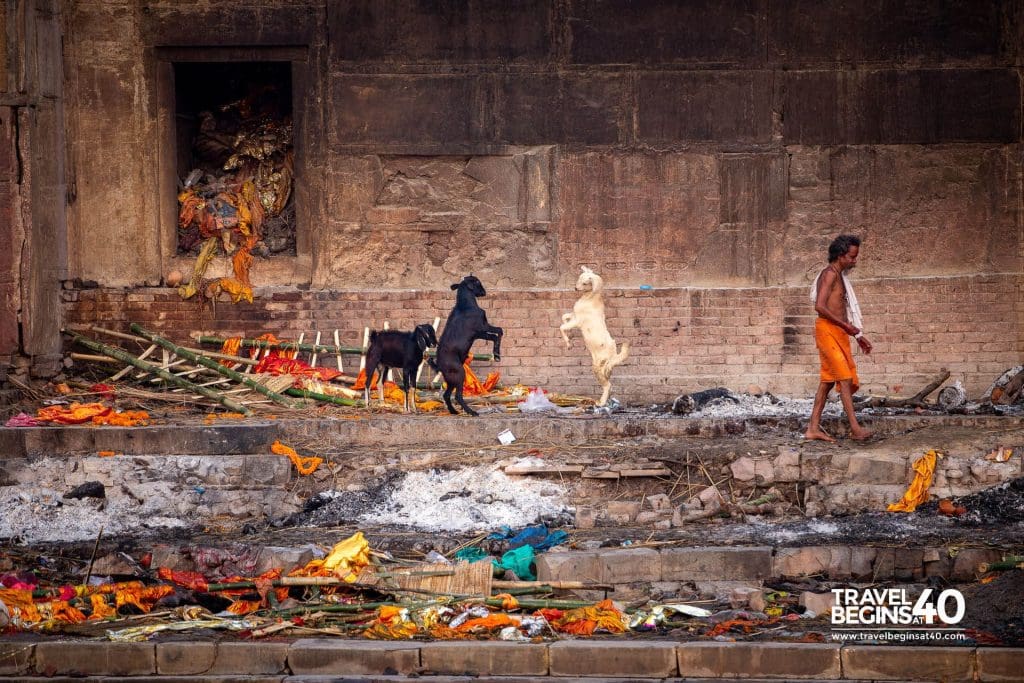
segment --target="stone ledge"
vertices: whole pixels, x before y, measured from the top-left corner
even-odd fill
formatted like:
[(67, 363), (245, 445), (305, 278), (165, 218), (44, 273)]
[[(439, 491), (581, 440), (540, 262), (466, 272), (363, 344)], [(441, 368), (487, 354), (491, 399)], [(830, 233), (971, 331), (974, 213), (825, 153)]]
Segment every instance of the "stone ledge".
[(78, 675), (136, 676), (156, 674), (155, 644), (151, 643), (117, 643), (101, 641), (48, 641), (37, 643), (35, 649), (35, 672), (46, 676), (63, 675), (80, 676)]
[(122, 643), (66, 640), (0, 641), (0, 657), (16, 653), (14, 662), (0, 660), (0, 679), (15, 681), (102, 680), (109, 683), (154, 680), (184, 683), (188, 681), (334, 681), (341, 675), (354, 680), (402, 680), (411, 675), (439, 683), (444, 680), (499, 681), (553, 680), (558, 677), (575, 677), (582, 680), (671, 679), (680, 677), (688, 683), (723, 679), (812, 681), (964, 681), (994, 683), (1021, 680), (1024, 648), (994, 648), (734, 642), (730, 643), (616, 639), (563, 640), (550, 643), (513, 643), (493, 641), (388, 642), (310, 638), (287, 642), (249, 642), (169, 641), (157, 643)]
[(475, 676), (479, 675), (526, 676), (546, 676), (549, 670), (547, 645), (496, 641), (468, 641), (450, 642), (436, 641), (422, 644), (420, 653), (423, 670), (431, 673)]
[(744, 678), (767, 675), (795, 679), (841, 679), (841, 649), (840, 645), (788, 643), (755, 643), (739, 642), (733, 643), (691, 642), (678, 645), (678, 663), (680, 672), (685, 676), (724, 677)]
[(975, 650), (971, 648), (894, 646), (868, 646), (850, 645), (842, 648), (842, 667), (843, 675), (850, 678), (859, 678), (889, 680), (920, 680), (925, 681), (940, 680), (944, 683), (970, 682), (975, 680), (974, 673)]
[(288, 653), (287, 662), (292, 674), (337, 674), (343, 672), (347, 674), (381, 675), (388, 674), (408, 674), (420, 668), (420, 644), (408, 642), (385, 642), (361, 640), (357, 641), (314, 639), (301, 639), (291, 644)]
[(649, 678), (662, 678), (679, 676), (675, 643), (662, 641), (646, 642), (595, 640), (567, 640), (553, 643), (549, 646), (550, 672), (551, 676), (583, 676)]
[(1020, 681), (1024, 676), (1024, 648), (978, 648), (976, 660), (978, 678), (982, 681), (1001, 682)]

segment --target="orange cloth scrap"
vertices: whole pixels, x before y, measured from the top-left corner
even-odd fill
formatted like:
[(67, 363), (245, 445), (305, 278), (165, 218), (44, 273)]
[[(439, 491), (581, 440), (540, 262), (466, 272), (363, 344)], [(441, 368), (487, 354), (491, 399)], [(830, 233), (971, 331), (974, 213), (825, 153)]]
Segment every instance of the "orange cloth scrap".
[(614, 605), (611, 600), (606, 599), (591, 606), (574, 609), (566, 611), (545, 609), (539, 611), (549, 622), (556, 631), (578, 635), (591, 635), (596, 631), (600, 630), (612, 633), (621, 633), (626, 631), (627, 625), (623, 614)]
[(40, 421), (51, 422), (68, 425), (89, 423), (95, 425), (132, 426), (148, 424), (149, 416), (146, 411), (116, 411), (108, 406), (97, 402), (83, 404), (76, 401), (67, 406), (57, 405), (39, 409), (36, 416)]
[[(147, 614), (159, 600), (174, 592), (174, 587), (165, 585), (147, 586), (137, 581), (123, 583), (67, 587), (61, 590), (61, 596), (69, 599), (40, 598), (33, 599), (33, 589), (12, 589), (0, 588), (0, 600), (7, 606), (13, 625), (18, 628), (29, 628), (49, 622), (79, 623), (88, 620), (100, 620), (117, 615), (117, 608), (129, 604)], [(89, 603), (88, 615), (72, 603)], [(114, 606), (109, 605), (106, 595), (113, 595)]]
[(313, 367), (301, 360), (273, 355), (273, 350), (271, 354), (261, 359), (254, 368), (255, 373), (270, 373), (276, 375), (289, 374), (295, 376), (316, 378), (325, 381), (331, 380), (343, 374), (336, 370), (323, 367)]
[(510, 626), (519, 627), (521, 623), (519, 619), (514, 618), (504, 613), (491, 613), (485, 617), (469, 619), (454, 629), (460, 633), (478, 633), (495, 631)]
[[(486, 395), (494, 389), (500, 379), (500, 372), (490, 372), (482, 383), (470, 366), (474, 356), (470, 353), (464, 363), (465, 378), (463, 385), (463, 391), (465, 395)], [(357, 391), (365, 388), (367, 380), (364, 367), (360, 372), (355, 383), (352, 388)], [(388, 385), (394, 386), (399, 393), (396, 400), (404, 400), (404, 393), (396, 385), (390, 382), (385, 382), (385, 397), (389, 399), (388, 390)], [(376, 389), (380, 374), (375, 372), (374, 380), (371, 384), (371, 390)]]
[(929, 489), (933, 480), (937, 459), (941, 454), (932, 449), (919, 458), (914, 464), (915, 477), (900, 501), (887, 506), (887, 511), (894, 512), (913, 512), (917, 506), (927, 502), (929, 495)]
[(294, 449), (286, 445), (282, 444), (279, 440), (275, 440), (271, 447), (273, 453), (287, 456), (295, 466), (300, 475), (306, 476), (312, 474), (323, 463), (323, 458), (312, 456), (305, 457), (299, 456)]
[(409, 617), (407, 608), (385, 605), (379, 608), (378, 615), (363, 632), (363, 636), (369, 639), (382, 640), (398, 640), (412, 638), (418, 631), (418, 627)]
[(859, 381), (856, 370), (856, 365), (853, 359), (849, 335), (843, 329), (831, 322), (822, 318), (817, 318), (815, 324), (815, 342), (818, 349), (821, 366), (820, 376), (821, 382), (834, 382), (838, 391), (838, 383), (843, 380), (851, 380), (853, 393), (859, 388)]

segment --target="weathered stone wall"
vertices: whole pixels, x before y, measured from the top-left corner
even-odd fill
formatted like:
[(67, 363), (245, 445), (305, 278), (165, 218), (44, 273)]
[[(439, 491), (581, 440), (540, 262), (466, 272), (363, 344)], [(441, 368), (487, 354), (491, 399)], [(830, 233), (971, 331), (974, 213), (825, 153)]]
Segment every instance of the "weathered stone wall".
[[(553, 329), (574, 298), (571, 289), (581, 262), (596, 268), (613, 288), (608, 306), (613, 336), (634, 343), (633, 359), (616, 373), (618, 394), (639, 397), (720, 383), (741, 389), (753, 382), (777, 392), (804, 391), (816, 381), (809, 306), (804, 293), (835, 233), (857, 232), (866, 240), (856, 278), (877, 354), (861, 371), (873, 389), (909, 384), (947, 365), (976, 392), (1023, 356), (1021, 75), (1024, 7), (996, 0), (961, 3), (850, 2), (648, 2), (564, 0), (427, 4), (394, 0), (327, 0), (181, 3), (65, 0), (65, 41), (69, 108), (71, 277), (128, 291), (84, 291), (66, 306), (73, 320), (149, 320), (148, 312), (89, 308), (95, 297), (139, 302), (150, 296), (176, 332), (196, 328), (284, 333), (339, 327), (351, 334), (376, 320), (408, 325), (448, 311), (447, 285), (471, 270), (492, 290), (492, 317), (510, 333), (503, 370), (523, 382), (576, 391), (593, 386), (584, 352), (559, 349)], [(196, 304), (135, 287), (158, 284), (167, 269), (190, 265), (174, 256), (173, 178), (164, 144), (174, 116), (163, 74), (173, 60), (281, 58), (292, 60), (295, 89), (299, 254), (255, 266), (259, 300), (254, 306), (218, 305), (215, 321), (201, 316)], [(701, 315), (710, 300), (720, 312)]]

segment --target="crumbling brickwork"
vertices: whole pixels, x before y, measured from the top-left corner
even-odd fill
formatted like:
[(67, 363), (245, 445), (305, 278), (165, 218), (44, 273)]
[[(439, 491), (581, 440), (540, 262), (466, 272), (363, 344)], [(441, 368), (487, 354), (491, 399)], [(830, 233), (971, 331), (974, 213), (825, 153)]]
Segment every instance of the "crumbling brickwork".
[[(595, 391), (583, 344), (567, 352), (557, 342), (559, 315), (570, 308), (578, 265), (587, 264), (606, 278), (611, 335), (634, 345), (630, 360), (615, 372), (615, 393), (638, 401), (716, 384), (742, 390), (752, 383), (778, 393), (805, 392), (817, 382), (807, 287), (825, 260), (827, 243), (839, 232), (857, 232), (866, 240), (855, 279), (876, 352), (860, 369), (868, 389), (911, 388), (945, 366), (975, 394), (1023, 356), (1021, 75), (1024, 8), (995, 0), (966, 3), (788, 2), (587, 2), (575, 0), (425, 4), (392, 0), (213, 1), (196, 6), (161, 0), (137, 4), (64, 1), (69, 176), (75, 189), (69, 211), (69, 278), (99, 283), (101, 290), (67, 290), (67, 321), (152, 323), (178, 335), (192, 329), (279, 334), (341, 329), (353, 343), (366, 323), (406, 326), (446, 314), (449, 284), (472, 271), (489, 287), (488, 314), (509, 333), (502, 369), (507, 379), (581, 394)], [(156, 287), (170, 269), (192, 267), (174, 255), (175, 184), (180, 176), (167, 149), (175, 114), (169, 64), (205, 60), (288, 60), (294, 85), (298, 254), (254, 265), (254, 305), (218, 304), (215, 315)]]

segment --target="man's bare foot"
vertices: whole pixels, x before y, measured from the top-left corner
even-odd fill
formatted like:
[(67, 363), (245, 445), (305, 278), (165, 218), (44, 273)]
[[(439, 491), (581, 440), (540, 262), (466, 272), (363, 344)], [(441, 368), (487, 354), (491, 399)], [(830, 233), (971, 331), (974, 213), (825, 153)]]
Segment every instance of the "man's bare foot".
[(855, 431), (851, 430), (850, 439), (857, 441), (864, 441), (869, 439), (874, 436), (874, 433), (868, 430), (861, 429)]
[(819, 440), (834, 443), (836, 440), (821, 429), (817, 429), (813, 430), (809, 429), (804, 435), (805, 440)]

